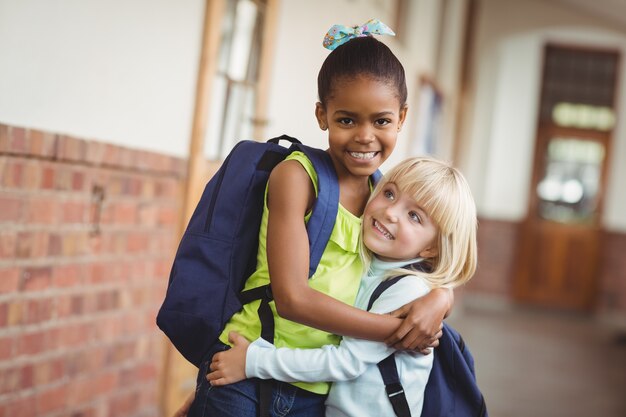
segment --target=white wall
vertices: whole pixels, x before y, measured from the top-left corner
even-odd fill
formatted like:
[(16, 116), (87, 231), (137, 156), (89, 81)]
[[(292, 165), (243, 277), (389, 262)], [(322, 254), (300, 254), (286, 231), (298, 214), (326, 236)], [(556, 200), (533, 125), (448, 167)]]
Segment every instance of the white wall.
[(533, 148), (535, 136), (537, 109), (540, 87), (541, 43), (537, 36), (521, 36), (503, 40), (497, 48), (497, 75), (492, 81), (495, 93), (491, 115), (484, 165), (484, 190), (480, 204), (482, 215), (491, 218), (518, 220), (524, 217), (528, 203), (528, 190), (532, 174), (533, 158)]
[[(475, 71), (476, 93), (470, 118), (469, 143), (464, 149), (462, 166), (467, 175), (475, 195), (480, 214), (488, 218), (515, 221), (521, 221), (527, 213), (538, 107), (543, 48), (546, 42), (550, 42), (618, 49), (626, 58), (626, 34), (603, 29), (591, 18), (584, 16), (570, 16), (568, 11), (538, 7), (538, 2), (526, 3), (513, 13), (505, 1), (489, 1), (483, 6), (487, 9), (483, 17), (483, 26), (479, 32)], [(626, 78), (626, 66), (622, 66), (622, 73), (618, 76), (622, 82), (616, 105), (619, 123), (614, 132), (607, 191), (603, 216), (604, 226), (610, 230), (626, 230), (626, 196), (620, 188), (620, 178), (626, 178), (626, 90), (623, 82)], [(559, 25), (549, 20), (577, 22), (576, 25)], [(544, 27), (537, 27), (537, 22), (543, 20)]]
[(204, 0), (171, 1), (167, 0), (0, 0), (0, 122), (90, 138), (177, 155), (186, 155), (191, 127), (204, 7)]
[[(188, 0), (177, 2), (166, 0), (19, 0), (0, 0), (0, 123), (29, 127), (181, 156), (186, 156), (190, 136), (205, 0)], [(374, 0), (283, 0), (279, 2), (279, 15), (276, 33), (276, 52), (270, 86), (267, 137), (287, 132), (321, 148), (327, 145), (325, 136), (317, 127), (314, 117), (317, 72), (328, 52), (321, 44), (324, 34), (335, 23), (350, 25), (361, 24), (374, 16), (394, 28), (395, 24), (394, 2)], [(412, 23), (404, 38), (378, 37), (390, 46), (405, 66), (409, 91), (409, 105), (413, 106), (419, 74), (434, 72), (440, 5), (439, 0), (410, 1), (409, 19)], [(415, 109), (411, 107), (406, 127), (400, 135), (397, 150), (388, 164), (404, 159), (415, 120)]]

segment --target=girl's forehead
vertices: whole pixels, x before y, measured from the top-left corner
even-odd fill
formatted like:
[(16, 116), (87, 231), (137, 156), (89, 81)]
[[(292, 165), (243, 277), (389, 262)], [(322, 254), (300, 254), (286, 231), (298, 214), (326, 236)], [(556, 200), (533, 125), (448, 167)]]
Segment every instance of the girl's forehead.
[(362, 103), (366, 101), (373, 104), (379, 102), (385, 105), (393, 105), (394, 108), (399, 108), (400, 104), (398, 92), (392, 84), (375, 78), (369, 78), (359, 77), (359, 78), (340, 80), (332, 85), (333, 87), (328, 97), (328, 103), (335, 102), (355, 102)]

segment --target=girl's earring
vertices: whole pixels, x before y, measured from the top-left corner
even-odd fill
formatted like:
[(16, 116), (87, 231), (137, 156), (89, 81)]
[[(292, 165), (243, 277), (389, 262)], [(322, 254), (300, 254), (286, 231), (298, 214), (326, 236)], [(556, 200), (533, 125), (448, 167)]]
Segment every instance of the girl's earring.
[(325, 124), (321, 126), (321, 130), (326, 131), (327, 130), (327, 126)]

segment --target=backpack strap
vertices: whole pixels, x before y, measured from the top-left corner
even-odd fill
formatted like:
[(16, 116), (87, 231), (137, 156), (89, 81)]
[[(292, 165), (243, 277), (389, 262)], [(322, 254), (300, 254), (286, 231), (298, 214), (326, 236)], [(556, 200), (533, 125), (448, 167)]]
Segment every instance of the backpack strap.
[(405, 276), (396, 276), (383, 281), (377, 286), (370, 297), (367, 308), (367, 311), (371, 310), (373, 304), (380, 296), (384, 291), (396, 283)]
[(411, 414), (404, 390), (400, 380), (395, 359), (395, 352), (377, 364), (385, 385), (385, 389), (394, 411), (397, 417), (411, 417)]
[(313, 206), (311, 215), (306, 227), (309, 238), (310, 253), (309, 256), (309, 278), (314, 274), (320, 261), (333, 229), (335, 223), (338, 210), (339, 200), (339, 185), (337, 175), (331, 159), (328, 153), (320, 149), (313, 148), (300, 144), (291, 146), (296, 150), (303, 152), (312, 163), (318, 178), (318, 194)]
[[(309, 278), (314, 274), (318, 266), (333, 229), (338, 211), (339, 199), (339, 189), (338, 180), (331, 158), (325, 151), (303, 145), (296, 139), (286, 135), (271, 139), (268, 142), (278, 143), (282, 139), (292, 142), (291, 150), (303, 152), (312, 163), (318, 177), (318, 194), (313, 206), (311, 215), (307, 224), (307, 232), (309, 240)], [(241, 292), (240, 299), (243, 305), (259, 299), (268, 301), (274, 300), (269, 284), (258, 287)], [(273, 325), (270, 330), (268, 323), (266, 335), (273, 334)], [(268, 312), (260, 313), (261, 323)], [(262, 337), (273, 344), (273, 338), (269, 339), (262, 334)]]
[[(406, 397), (403, 387), (400, 380), (395, 359), (395, 352), (377, 364), (383, 380), (388, 398), (397, 417), (411, 417), (410, 409)], [(370, 297), (367, 308), (368, 312), (383, 292), (405, 276), (396, 276), (381, 282), (375, 289)]]

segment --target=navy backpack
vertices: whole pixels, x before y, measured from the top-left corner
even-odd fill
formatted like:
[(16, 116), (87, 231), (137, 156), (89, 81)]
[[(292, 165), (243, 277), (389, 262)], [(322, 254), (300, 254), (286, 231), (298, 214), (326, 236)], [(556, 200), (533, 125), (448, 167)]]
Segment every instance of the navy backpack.
[[(443, 333), (438, 346), (434, 350), (433, 366), (424, 393), (424, 402), (421, 417), (488, 417), (485, 400), (477, 384), (474, 367), (474, 359), (460, 334), (444, 322)], [(405, 395), (411, 395), (403, 390), (395, 362), (394, 353), (377, 364), (384, 382), (387, 395), (397, 417), (411, 417), (410, 411)], [(369, 312), (375, 300), (388, 288), (403, 277), (399, 276), (381, 282), (371, 295), (368, 305)]]
[[(228, 320), (247, 303), (256, 299), (262, 300), (259, 312), (263, 325), (262, 336), (273, 342), (273, 317), (268, 303), (272, 299), (269, 285), (241, 293), (245, 282), (255, 269), (259, 232), (264, 203), (265, 190), (270, 171), (292, 151), (302, 151), (311, 161), (318, 175), (318, 195), (307, 225), (310, 248), (310, 262), (309, 277), (314, 273), (334, 227), (339, 201), (338, 181), (330, 156), (322, 150), (304, 146), (296, 139), (284, 135), (266, 142), (242, 141), (235, 146), (218, 171), (208, 183), (181, 239), (170, 274), (167, 292), (156, 319), (158, 325), (185, 358), (198, 367), (214, 345)], [(280, 139), (292, 142), (289, 148), (279, 145)], [(265, 326), (266, 319), (272, 323)]]

